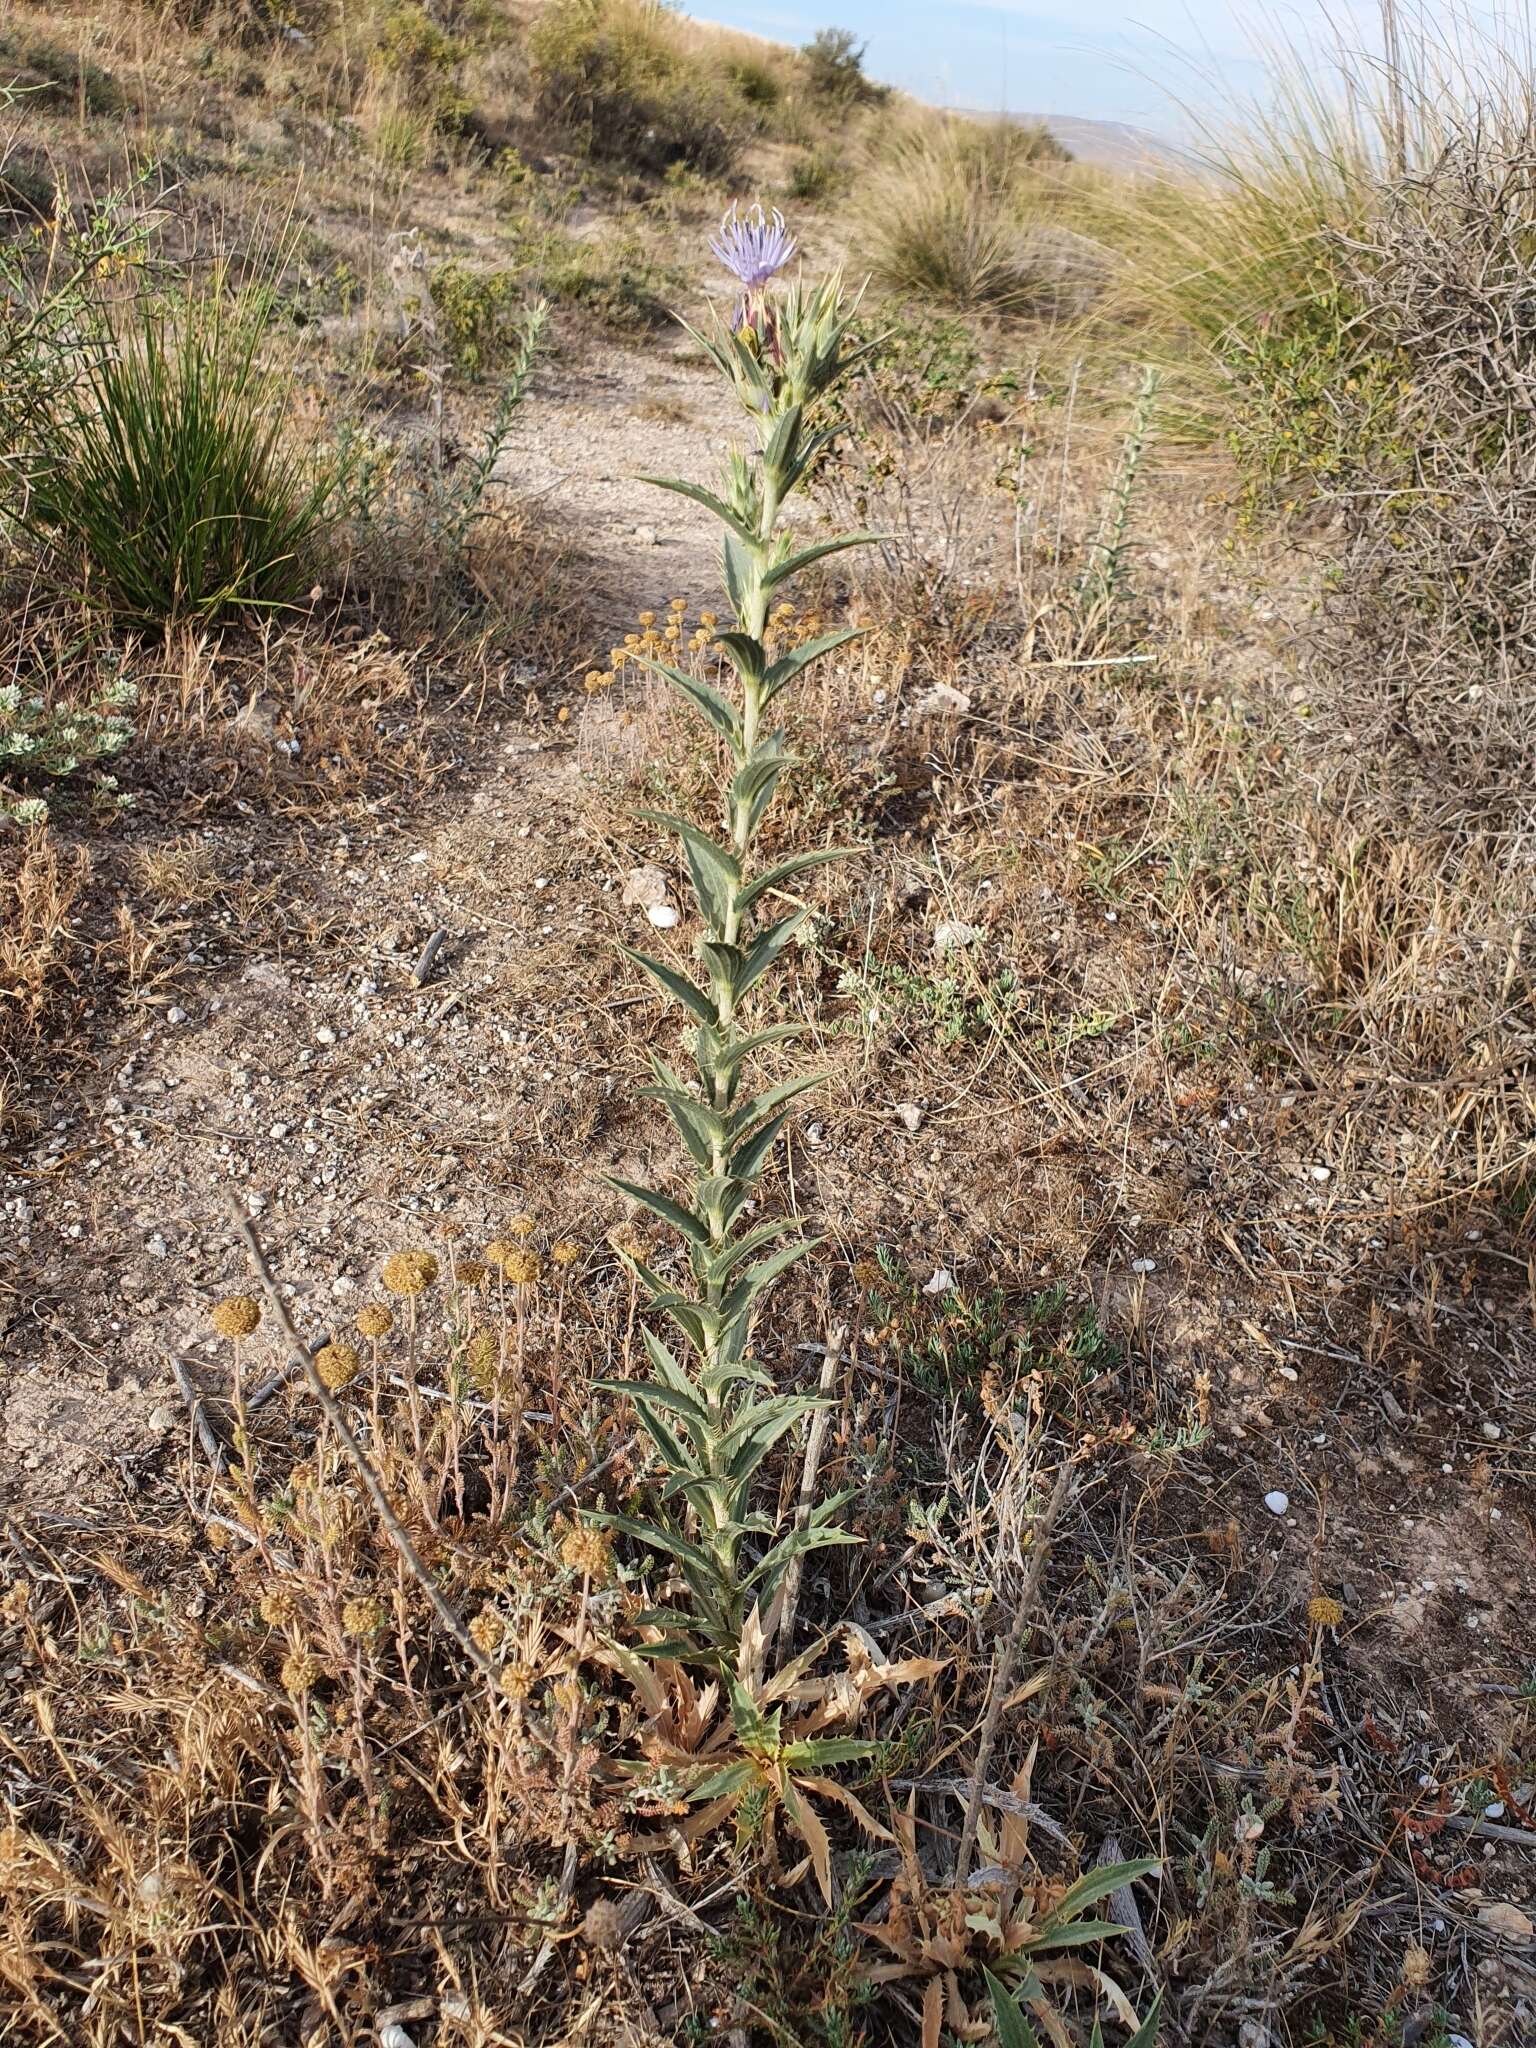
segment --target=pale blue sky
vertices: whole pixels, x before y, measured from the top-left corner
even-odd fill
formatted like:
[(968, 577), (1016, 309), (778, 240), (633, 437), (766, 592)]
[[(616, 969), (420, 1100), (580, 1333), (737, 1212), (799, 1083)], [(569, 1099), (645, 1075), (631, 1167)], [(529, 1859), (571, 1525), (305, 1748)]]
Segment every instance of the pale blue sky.
[(1353, 40), (1370, 43), (1378, 16), (1377, 0), (1276, 0), (1140, 0), (1128, 6), (1101, 0), (933, 0), (695, 0), (691, 12), (779, 40), (803, 44), (820, 26), (848, 27), (869, 44), (865, 67), (873, 75), (935, 103), (1126, 120), (1170, 136), (1186, 125), (1175, 102), (1202, 99), (1208, 93), (1191, 64), (1240, 93), (1261, 89), (1264, 71), (1257, 53), (1265, 39), (1310, 40), (1326, 33), (1330, 24)]

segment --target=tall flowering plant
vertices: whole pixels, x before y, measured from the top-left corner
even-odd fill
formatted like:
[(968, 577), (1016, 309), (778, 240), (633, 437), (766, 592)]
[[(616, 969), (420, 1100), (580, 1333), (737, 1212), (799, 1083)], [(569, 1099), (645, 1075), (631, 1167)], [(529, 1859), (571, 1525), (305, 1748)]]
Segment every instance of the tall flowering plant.
[(875, 537), (857, 533), (798, 547), (783, 522), (783, 506), (837, 433), (832, 394), (865, 352), (848, 344), (854, 309), (836, 275), (813, 287), (775, 284), (796, 246), (779, 215), (730, 213), (712, 247), (743, 288), (730, 323), (694, 337), (734, 389), (754, 429), (755, 449), (733, 451), (720, 493), (677, 479), (646, 479), (702, 503), (723, 526), (723, 568), (735, 626), (716, 635), (718, 682), (648, 659), (719, 738), (724, 756), (719, 830), (663, 813), (644, 813), (681, 841), (703, 923), (694, 975), (626, 947), (625, 951), (689, 1017), (696, 1086), (654, 1052), (652, 1096), (665, 1106), (693, 1165), (692, 1184), (682, 1197), (624, 1181), (613, 1182), (685, 1239), (691, 1285), (672, 1285), (637, 1258), (631, 1270), (681, 1340), (678, 1350), (649, 1328), (643, 1333), (653, 1378), (609, 1385), (630, 1397), (668, 1475), (652, 1517), (602, 1517), (674, 1560), (687, 1595), (646, 1618), (665, 1630), (660, 1649), (743, 1669), (743, 1637), (761, 1646), (792, 1563), (809, 1551), (857, 1540), (836, 1519), (845, 1496), (823, 1500), (784, 1531), (751, 1503), (754, 1480), (771, 1449), (819, 1404), (818, 1397), (781, 1392), (748, 1347), (770, 1287), (813, 1248), (790, 1215), (753, 1220), (754, 1194), (794, 1100), (823, 1077), (803, 1075), (754, 1092), (745, 1075), (757, 1054), (796, 1035), (789, 1024), (755, 1025), (753, 997), (809, 914), (803, 907), (772, 914), (793, 879), (845, 851), (809, 848), (764, 867), (754, 857), (763, 822), (791, 758), (771, 715), (779, 698), (815, 662), (855, 636), (855, 629), (834, 630), (776, 657), (767, 640), (770, 603), (791, 579), (817, 561)]

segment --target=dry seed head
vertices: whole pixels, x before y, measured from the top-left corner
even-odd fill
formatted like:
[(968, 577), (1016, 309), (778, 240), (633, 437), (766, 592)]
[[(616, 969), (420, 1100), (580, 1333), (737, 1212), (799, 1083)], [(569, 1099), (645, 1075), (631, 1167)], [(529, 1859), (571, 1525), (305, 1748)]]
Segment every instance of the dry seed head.
[(386, 1304), (367, 1304), (359, 1311), (356, 1321), (356, 1327), (360, 1335), (370, 1339), (380, 1338), (388, 1334), (394, 1326), (394, 1313)]
[(499, 1647), (506, 1632), (503, 1618), (493, 1609), (487, 1606), (481, 1609), (468, 1625), (470, 1636), (483, 1653), (490, 1657)]
[(467, 1289), (478, 1288), (490, 1278), (490, 1268), (483, 1261), (475, 1259), (467, 1259), (460, 1262), (457, 1268), (456, 1277), (459, 1285)]
[(538, 1673), (532, 1666), (521, 1660), (513, 1660), (503, 1667), (500, 1676), (501, 1689), (506, 1696), (516, 1701), (526, 1700), (531, 1694), (538, 1680)]
[(293, 1590), (285, 1585), (274, 1585), (264, 1592), (258, 1604), (258, 1612), (262, 1620), (274, 1628), (286, 1628), (295, 1620), (299, 1612), (299, 1601)]
[(622, 1945), (625, 1931), (622, 1909), (610, 1898), (598, 1898), (588, 1909), (582, 1924), (582, 1938), (589, 1947), (601, 1949), (615, 1949)]
[(370, 1596), (357, 1596), (345, 1602), (341, 1616), (343, 1631), (349, 1638), (366, 1639), (377, 1634), (387, 1621), (387, 1611), (379, 1600)]
[(638, 623), (648, 630), (654, 626), (657, 616), (654, 610), (642, 610), (638, 615)]
[(473, 1333), (465, 1345), (464, 1363), (471, 1381), (479, 1393), (488, 1398), (494, 1390), (501, 1359), (501, 1345), (496, 1332), (489, 1328), (481, 1328)]
[(520, 1212), (511, 1218), (507, 1226), (509, 1235), (521, 1240), (530, 1237), (536, 1229), (536, 1219), (527, 1212)]
[(605, 1581), (611, 1568), (612, 1550), (611, 1539), (606, 1532), (587, 1524), (578, 1524), (567, 1533), (561, 1545), (561, 1559), (569, 1568), (587, 1575), (596, 1585)]
[(502, 1269), (509, 1283), (516, 1287), (530, 1287), (536, 1284), (542, 1274), (542, 1261), (537, 1253), (519, 1246), (510, 1248), (503, 1262)]
[(1309, 1601), (1307, 1612), (1309, 1621), (1317, 1627), (1337, 1628), (1344, 1620), (1344, 1610), (1340, 1602), (1331, 1596), (1319, 1595)]
[(409, 1250), (393, 1254), (384, 1264), (380, 1276), (387, 1290), (403, 1298), (412, 1298), (423, 1294), (437, 1277), (438, 1263), (434, 1255), (424, 1250)]
[(285, 1691), (292, 1695), (310, 1692), (323, 1674), (323, 1667), (318, 1659), (308, 1652), (293, 1652), (284, 1660), (280, 1673), (280, 1681)]
[(1431, 1953), (1415, 1942), (1405, 1950), (1402, 1968), (1403, 1983), (1410, 1991), (1420, 1994), (1427, 1988), (1431, 1978), (1433, 1965)]
[(718, 623), (718, 614), (712, 611), (704, 610), (699, 615), (700, 623), (703, 628), (712, 630)]
[(484, 1257), (487, 1264), (494, 1269), (500, 1270), (510, 1248), (506, 1242), (500, 1239), (493, 1239), (484, 1246)]
[(241, 1339), (254, 1333), (260, 1323), (261, 1311), (258, 1301), (253, 1297), (246, 1295), (235, 1295), (221, 1300), (213, 1308), (210, 1319), (216, 1333), (231, 1339)]
[(581, 1246), (576, 1241), (568, 1239), (560, 1239), (551, 1247), (550, 1258), (557, 1267), (569, 1267), (578, 1261), (581, 1255)]
[(361, 1370), (361, 1359), (355, 1347), (346, 1343), (332, 1343), (323, 1347), (315, 1356), (316, 1372), (323, 1385), (332, 1392), (340, 1391), (354, 1381)]

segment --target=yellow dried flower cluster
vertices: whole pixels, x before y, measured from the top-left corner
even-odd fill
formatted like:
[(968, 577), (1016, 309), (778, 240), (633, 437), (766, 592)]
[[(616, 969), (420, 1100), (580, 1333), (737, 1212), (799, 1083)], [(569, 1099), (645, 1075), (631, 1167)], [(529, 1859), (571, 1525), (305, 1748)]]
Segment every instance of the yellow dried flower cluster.
[(294, 1651), (285, 1659), (280, 1672), (280, 1682), (285, 1692), (291, 1695), (298, 1695), (311, 1691), (323, 1674), (323, 1667), (318, 1659), (308, 1652)]
[(432, 1253), (422, 1250), (409, 1250), (393, 1254), (384, 1264), (381, 1273), (382, 1283), (389, 1292), (404, 1298), (413, 1298), (423, 1294), (438, 1276), (438, 1261)]
[(523, 1660), (512, 1660), (504, 1667), (500, 1675), (501, 1688), (505, 1695), (515, 1701), (524, 1701), (530, 1696), (538, 1680), (538, 1672)]
[(1309, 1621), (1317, 1627), (1336, 1628), (1342, 1624), (1344, 1617), (1344, 1608), (1338, 1600), (1330, 1596), (1318, 1595), (1309, 1600), (1307, 1612)]
[(516, 1246), (508, 1249), (502, 1264), (502, 1270), (509, 1284), (520, 1289), (535, 1286), (542, 1275), (543, 1263), (538, 1253), (524, 1246)]
[(579, 1260), (582, 1248), (576, 1241), (569, 1239), (560, 1239), (552, 1247), (550, 1253), (551, 1262), (559, 1268), (568, 1268)]
[(386, 1335), (394, 1328), (394, 1313), (386, 1304), (366, 1304), (359, 1312), (356, 1321), (356, 1329), (364, 1338), (377, 1339)]
[(609, 1575), (612, 1559), (612, 1541), (607, 1532), (587, 1524), (577, 1524), (568, 1531), (561, 1545), (561, 1560), (570, 1569), (584, 1574), (596, 1584), (602, 1584)]
[(210, 1319), (213, 1327), (219, 1335), (235, 1340), (249, 1336), (258, 1328), (261, 1318), (261, 1310), (257, 1299), (247, 1295), (235, 1295), (221, 1300), (213, 1307)]
[(488, 1605), (482, 1608), (468, 1624), (469, 1634), (477, 1646), (485, 1655), (490, 1656), (499, 1648), (505, 1633), (504, 1618)]
[(506, 1226), (509, 1235), (523, 1241), (534, 1234), (536, 1227), (536, 1219), (526, 1211), (517, 1213)]
[(315, 1356), (316, 1372), (323, 1385), (332, 1392), (340, 1391), (352, 1383), (361, 1371), (361, 1359), (355, 1347), (350, 1344), (333, 1342), (323, 1347)]
[(490, 1268), (484, 1261), (477, 1259), (466, 1259), (458, 1263), (455, 1274), (459, 1286), (465, 1289), (478, 1289), (490, 1278)]
[(262, 1620), (273, 1628), (286, 1628), (297, 1618), (299, 1611), (299, 1601), (293, 1590), (286, 1586), (278, 1585), (269, 1588), (264, 1592), (258, 1604), (258, 1612)]
[(387, 1620), (387, 1611), (382, 1602), (371, 1596), (358, 1596), (345, 1601), (341, 1617), (343, 1631), (349, 1638), (365, 1640), (374, 1636), (384, 1627)]

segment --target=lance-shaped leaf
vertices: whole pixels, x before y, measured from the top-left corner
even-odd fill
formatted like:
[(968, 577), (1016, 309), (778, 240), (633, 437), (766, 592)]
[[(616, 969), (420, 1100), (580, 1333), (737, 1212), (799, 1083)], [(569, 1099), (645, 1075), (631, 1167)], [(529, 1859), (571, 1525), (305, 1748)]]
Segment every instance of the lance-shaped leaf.
[(776, 1113), (800, 1095), (823, 1083), (827, 1077), (824, 1073), (792, 1078), (762, 1092), (733, 1112), (728, 1123), (727, 1136), (730, 1143), (739, 1144), (759, 1121)]
[(698, 950), (701, 963), (709, 975), (722, 1013), (732, 1008), (743, 989), (742, 979), (747, 965), (747, 953), (742, 947), (719, 940), (705, 940), (700, 942)]
[(699, 1465), (665, 1417), (665, 1412), (659, 1398), (659, 1390), (640, 1383), (626, 1383), (615, 1382), (612, 1387), (633, 1392), (633, 1405), (643, 1426), (670, 1471), (699, 1471)]
[(702, 1027), (696, 1035), (696, 1054), (701, 1071), (708, 1079), (718, 1075), (733, 1082), (742, 1062), (769, 1046), (801, 1035), (802, 1026), (781, 1023), (727, 1044), (709, 1027)]
[(666, 1107), (687, 1148), (697, 1164), (706, 1171), (713, 1171), (717, 1149), (729, 1141), (730, 1132), (725, 1118), (688, 1092), (679, 1076), (654, 1052), (650, 1055), (652, 1068), (657, 1077), (656, 1084), (637, 1091), (642, 1096), (661, 1101)]
[(733, 1319), (747, 1314), (766, 1288), (823, 1240), (800, 1240), (784, 1247), (751, 1269), (734, 1283), (720, 1304), (722, 1320)]
[(1140, 1859), (1095, 1868), (1076, 1881), (1058, 1901), (1049, 1915), (1048, 1924), (1055, 1927), (1127, 1884), (1159, 1871), (1161, 1866), (1156, 1859)]
[(764, 676), (764, 704), (769, 703), (808, 666), (819, 658), (854, 639), (862, 637), (866, 629), (859, 627), (849, 627), (830, 632), (808, 642), (775, 660)]
[(613, 1512), (589, 1511), (586, 1520), (628, 1535), (677, 1559), (684, 1568), (689, 1584), (697, 1592), (695, 1578), (707, 1588), (714, 1582), (713, 1561), (705, 1550), (672, 1527)]
[(757, 1178), (776, 1139), (788, 1119), (786, 1111), (774, 1117), (731, 1155), (728, 1167), (729, 1177), (748, 1186)]
[(743, 682), (749, 684), (758, 684), (764, 681), (767, 661), (766, 650), (761, 641), (742, 631), (726, 631), (715, 636), (713, 644), (724, 651)]
[(810, 1409), (825, 1404), (816, 1397), (781, 1397), (750, 1405), (714, 1447), (714, 1465), (737, 1483), (751, 1479), (775, 1443), (799, 1422)]
[(711, 997), (679, 971), (620, 942), (617, 948), (623, 955), (650, 975), (664, 991), (691, 1011), (702, 1023), (713, 1026), (718, 1023), (718, 1007)]
[(595, 1390), (608, 1394), (617, 1394), (637, 1402), (644, 1400), (665, 1411), (676, 1415), (698, 1442), (707, 1443), (713, 1434), (713, 1425), (708, 1412), (694, 1393), (656, 1382), (604, 1379), (594, 1383)]
[(853, 547), (886, 540), (891, 536), (870, 532), (860, 532), (812, 545), (795, 553), (763, 572), (760, 583), (763, 591), (770, 592), (819, 560)]
[(728, 595), (738, 619), (746, 617), (751, 603), (763, 586), (760, 572), (755, 556), (748, 553), (729, 532), (725, 536), (723, 550), (723, 568)]
[(604, 1176), (610, 1186), (629, 1195), (643, 1206), (699, 1244), (707, 1245), (710, 1241), (710, 1232), (706, 1220), (659, 1191), (650, 1189), (615, 1176)]
[(729, 1241), (719, 1252), (711, 1255), (707, 1263), (707, 1276), (711, 1283), (719, 1286), (743, 1260), (750, 1259), (776, 1238), (795, 1226), (794, 1216), (781, 1216), (770, 1219), (755, 1227), (741, 1238)]
[(619, 1254), (621, 1261), (647, 1291), (650, 1306), (669, 1315), (701, 1355), (705, 1355), (715, 1319), (702, 1305), (677, 1292), (643, 1261), (622, 1249)]
[(704, 506), (749, 545), (755, 543), (757, 536), (751, 527), (723, 500), (706, 489), (683, 480), (646, 475), (638, 477), (638, 481), (687, 497)]
[(744, 915), (764, 894), (781, 887), (793, 877), (822, 865), (853, 857), (858, 848), (829, 848), (805, 852), (788, 857), (754, 879), (736, 894), (735, 902), (738, 913)]
[(813, 1523), (803, 1528), (794, 1530), (773, 1547), (764, 1559), (745, 1577), (744, 1586), (757, 1589), (760, 1599), (771, 1598), (789, 1565), (797, 1558), (825, 1548), (856, 1546), (863, 1541), (862, 1536), (829, 1522)]
[(778, 418), (762, 451), (762, 468), (770, 475), (783, 469), (794, 460), (798, 448), (803, 419), (803, 405), (791, 403)]
[(706, 921), (717, 929), (727, 924), (741, 877), (739, 862), (731, 851), (718, 845), (700, 828), (669, 813), (643, 809), (638, 815), (673, 832), (682, 840), (696, 894)]
[(711, 724), (724, 734), (739, 751), (742, 742), (739, 715), (729, 699), (707, 682), (648, 655), (638, 653), (634, 658), (643, 666), (664, 678), (687, 697)]
[(766, 974), (778, 956), (804, 923), (809, 913), (801, 908), (761, 931), (749, 946), (734, 985), (734, 992), (738, 1001)]
[(785, 752), (780, 737), (776, 734), (758, 745), (733, 778), (731, 792), (733, 806), (746, 805), (746, 828), (749, 837), (757, 828), (783, 772), (791, 763), (791, 757)]

